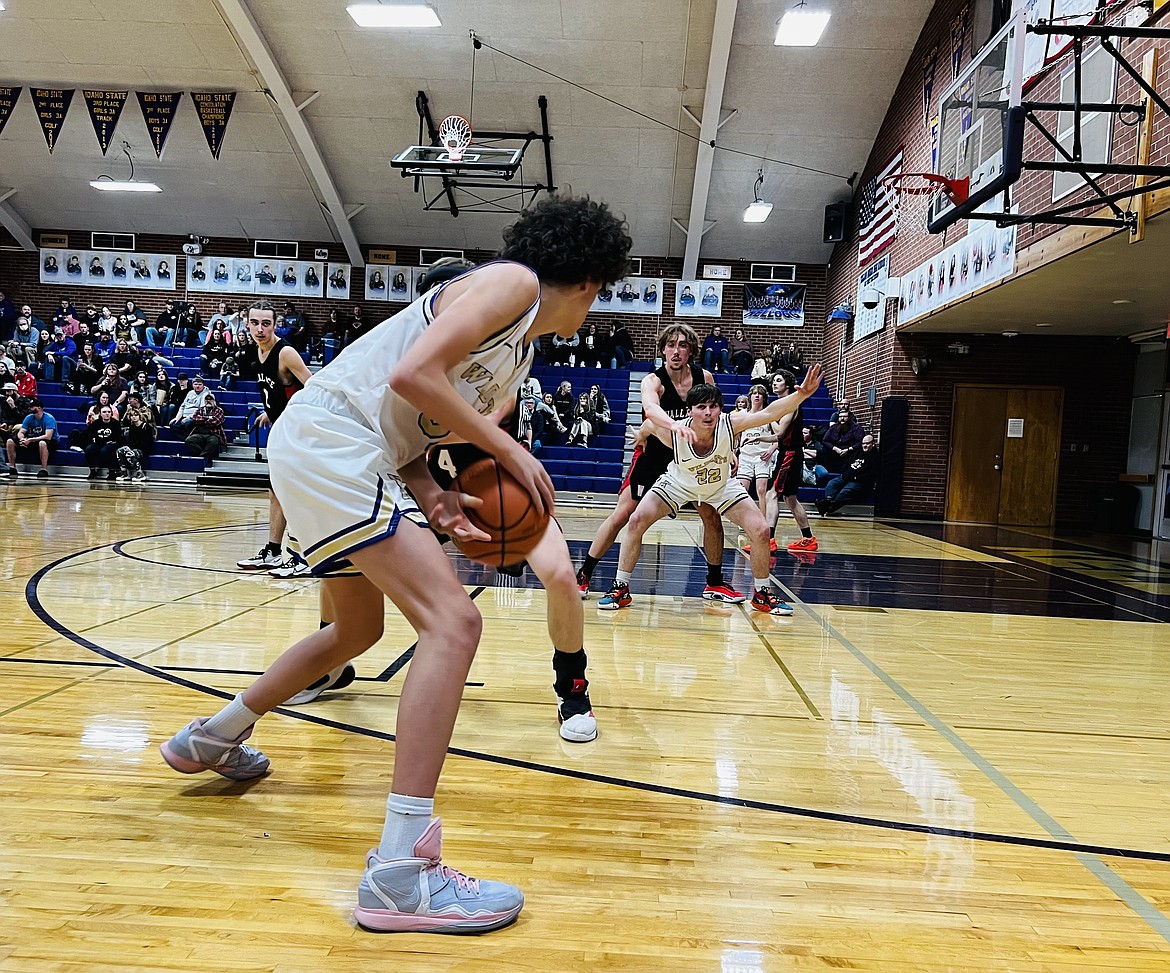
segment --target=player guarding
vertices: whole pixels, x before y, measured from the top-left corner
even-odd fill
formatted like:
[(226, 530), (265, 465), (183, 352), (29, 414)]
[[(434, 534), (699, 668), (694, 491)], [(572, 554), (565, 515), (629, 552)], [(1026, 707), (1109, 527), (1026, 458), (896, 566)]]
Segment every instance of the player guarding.
[[(398, 706), (393, 777), (381, 842), (368, 856), (354, 917), (365, 927), (384, 931), (483, 932), (512, 923), (524, 904), (521, 890), (505, 883), (475, 880), (441, 863), (441, 826), (433, 816), (434, 795), (483, 623), (424, 515), (438, 531), (459, 537), (487, 539), (465, 516), (475, 499), (440, 489), (427, 472), (424, 456), (428, 445), (458, 437), (487, 451), (523, 485), (539, 508), (552, 511), (555, 489), (544, 467), (491, 418), (512, 405), (533, 361), (533, 341), (542, 334), (574, 335), (602, 285), (623, 277), (631, 244), (626, 228), (604, 205), (585, 199), (552, 197), (528, 210), (505, 233), (501, 257), (427, 293), (358, 339), (310, 380), (274, 427), (268, 453), (273, 485), (314, 574), (323, 576), (336, 611), (335, 622), (289, 648), (259, 679), (212, 718), (195, 720), (160, 747), (169, 765), (186, 774), (210, 769), (236, 781), (259, 777), (269, 770), (268, 758), (245, 744), (260, 717), (323, 674), (371, 647), (382, 635), (384, 597), (389, 597), (418, 634)], [(529, 561), (542, 579), (555, 575), (562, 607), (582, 611), (565, 542), (552, 524)], [(555, 668), (561, 715), (590, 711), (581, 643), (557, 646)], [(331, 577), (329, 572), (353, 564), (359, 577)]]
[(771, 423), (792, 412), (821, 385), (821, 367), (815, 364), (807, 373), (804, 383), (791, 395), (778, 399), (759, 412), (742, 411), (727, 415), (722, 412), (723, 395), (714, 384), (697, 385), (689, 391), (686, 402), (690, 417), (682, 424), (693, 433), (693, 440), (670, 427), (647, 419), (639, 434), (655, 437), (672, 450), (673, 459), (631, 516), (621, 546), (617, 576), (613, 588), (598, 604), (602, 610), (627, 608), (632, 602), (628, 583), (638, 560), (645, 532), (662, 517), (677, 513), (685, 503), (708, 503), (746, 533), (752, 544), (750, 559), (754, 582), (752, 609), (776, 615), (792, 615), (792, 608), (777, 597), (770, 584), (769, 556), (766, 521), (740, 481), (731, 477), (735, 438), (741, 431)]
[[(802, 483), (803, 469), (803, 409), (799, 409), (783, 417), (777, 425), (776, 465), (772, 481), (772, 489), (768, 491), (766, 517), (769, 525), (770, 551), (776, 552), (775, 534), (778, 523), (781, 501), (787, 505), (801, 533), (801, 537), (787, 545), (787, 549), (797, 555), (818, 550), (817, 539), (812, 533), (808, 516), (798, 498), (798, 490)], [(782, 369), (773, 377), (773, 394), (782, 397), (790, 395), (797, 388), (793, 374)]]
[[(692, 360), (699, 346), (698, 337), (691, 327), (683, 324), (671, 324), (658, 336), (657, 347), (664, 364), (641, 381), (641, 400), (644, 419), (652, 420), (664, 429), (671, 429), (686, 437), (693, 436), (682, 421), (687, 417), (686, 397), (692, 387), (701, 384), (715, 384), (710, 372), (694, 364)], [(581, 598), (587, 598), (593, 572), (650, 488), (666, 470), (672, 458), (670, 449), (653, 437), (635, 448), (628, 471), (619, 491), (615, 509), (599, 527), (577, 577)], [(722, 568), (725, 538), (721, 519), (717, 511), (707, 504), (698, 504), (697, 511), (703, 524), (703, 545), (707, 566), (707, 580), (703, 595), (704, 599), (735, 603), (742, 603), (746, 597), (732, 588), (723, 577)]]

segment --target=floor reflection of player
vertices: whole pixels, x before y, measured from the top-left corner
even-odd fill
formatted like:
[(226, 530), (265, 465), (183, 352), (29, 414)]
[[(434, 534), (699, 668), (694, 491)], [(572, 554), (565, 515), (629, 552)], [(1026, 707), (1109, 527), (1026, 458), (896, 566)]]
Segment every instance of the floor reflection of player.
[[(551, 479), (538, 461), (496, 424), (503, 408), (510, 408), (531, 365), (534, 339), (541, 334), (574, 335), (603, 282), (624, 271), (631, 242), (624, 225), (595, 201), (550, 197), (525, 212), (506, 233), (500, 259), (424, 295), (349, 347), (313, 377), (275, 426), (269, 448), (270, 477), (307, 558), (327, 586), (337, 614), (334, 624), (299, 641), (214, 718), (195, 720), (161, 747), (168, 764), (184, 773), (214, 770), (232, 779), (251, 779), (268, 772), (268, 759), (245, 743), (260, 717), (312, 680), (371, 647), (382, 635), (385, 596), (391, 598), (417, 633), (416, 647), (399, 697), (392, 786), (381, 841), (367, 860), (354, 917), (365, 927), (385, 931), (484, 932), (512, 922), (524, 904), (520, 890), (504, 883), (474, 880), (441, 863), (441, 830), (433, 799), (470, 667), (479, 643), (482, 620), (421, 512), (443, 533), (486, 539), (464, 513), (474, 499), (438, 487), (425, 468), (424, 449), (448, 437), (467, 441), (494, 455), (543, 509), (551, 509), (555, 496)], [(529, 559), (539, 576), (550, 576), (549, 598), (557, 598), (563, 627), (553, 635), (558, 710), (566, 726), (592, 720), (582, 647), (583, 617), (565, 541), (553, 521)], [(353, 565), (362, 576), (337, 578), (330, 572)]]

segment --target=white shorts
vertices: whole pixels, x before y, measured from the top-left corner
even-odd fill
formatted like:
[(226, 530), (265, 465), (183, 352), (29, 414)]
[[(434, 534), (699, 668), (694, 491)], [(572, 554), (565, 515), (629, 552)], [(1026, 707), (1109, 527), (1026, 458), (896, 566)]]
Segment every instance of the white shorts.
[(325, 389), (310, 386), (297, 393), (272, 428), (267, 449), (271, 484), (287, 519), (290, 537), (295, 538), (294, 549), (306, 560), (315, 576), (335, 576), (356, 573), (347, 559), (350, 553), (394, 534), (403, 516), (424, 527), (428, 522), (397, 474), (381, 433), (370, 429), (342, 398)]
[(657, 479), (650, 489), (670, 507), (672, 515), (677, 515), (686, 503), (708, 503), (722, 514), (742, 500), (746, 499), (750, 501), (750, 496), (738, 479), (732, 478), (722, 490), (706, 496), (688, 489), (668, 470)]
[(736, 476), (749, 479), (769, 478), (775, 466), (775, 452), (766, 460), (741, 453), (739, 459), (739, 464)]

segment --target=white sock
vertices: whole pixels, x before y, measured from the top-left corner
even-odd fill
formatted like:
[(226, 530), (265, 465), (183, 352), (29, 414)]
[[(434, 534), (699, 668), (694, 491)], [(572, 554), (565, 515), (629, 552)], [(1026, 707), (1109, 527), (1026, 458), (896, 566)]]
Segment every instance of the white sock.
[(414, 857), (414, 847), (433, 819), (434, 799), (391, 794), (387, 798), (387, 812), (382, 836), (379, 846), (379, 857), (385, 860)]
[(755, 591), (770, 590), (770, 577), (761, 578), (754, 578)]
[(624, 584), (628, 585), (631, 576), (631, 572), (619, 570), (616, 571), (615, 580), (616, 585)]
[(235, 740), (258, 721), (263, 714), (254, 713), (244, 705), (241, 693), (219, 712), (204, 723), (204, 731), (225, 740)]

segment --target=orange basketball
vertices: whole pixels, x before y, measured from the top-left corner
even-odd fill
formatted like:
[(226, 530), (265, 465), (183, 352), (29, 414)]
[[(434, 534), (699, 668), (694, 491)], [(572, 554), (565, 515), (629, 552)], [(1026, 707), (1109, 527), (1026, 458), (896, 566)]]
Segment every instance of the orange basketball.
[(486, 457), (471, 464), (456, 477), (451, 489), (483, 499), (483, 506), (465, 510), (469, 520), (477, 528), (491, 535), (491, 541), (455, 539), (457, 545), (467, 557), (493, 567), (509, 567), (521, 563), (537, 544), (543, 535), (549, 520), (548, 512), (539, 512), (527, 490), (492, 457)]

